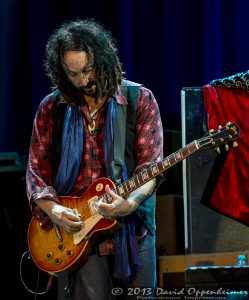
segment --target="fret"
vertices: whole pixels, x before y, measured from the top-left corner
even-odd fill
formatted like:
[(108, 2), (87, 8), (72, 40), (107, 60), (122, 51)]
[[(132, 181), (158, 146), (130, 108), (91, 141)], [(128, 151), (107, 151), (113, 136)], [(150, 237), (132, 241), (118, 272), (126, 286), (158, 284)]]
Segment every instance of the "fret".
[[(197, 151), (200, 147), (197, 140), (196, 140), (192, 142), (195, 146), (195, 148)], [(232, 138), (231, 135), (230, 138)]]
[(177, 160), (181, 160), (182, 158), (181, 152), (179, 151), (180, 152), (176, 152), (175, 156)]
[(126, 184), (127, 188), (127, 192), (128, 190), (127, 194), (131, 191), (135, 190), (137, 186), (136, 185), (134, 180), (132, 179), (131, 179), (127, 181), (127, 186)]
[(152, 171), (153, 166), (152, 166), (150, 167), (149, 167), (147, 171), (148, 175), (149, 180), (150, 179), (154, 177), (153, 174), (153, 169)]
[(182, 150), (182, 153), (183, 157), (187, 157), (190, 153), (191, 154), (189, 147), (186, 147), (186, 148)]
[(165, 170), (168, 166), (169, 166), (169, 164), (167, 160), (168, 159), (164, 159), (162, 163)]
[(177, 161), (175, 154), (173, 153), (171, 156), (172, 163), (176, 163)]
[(198, 144), (197, 145), (196, 141), (192, 142), (190, 145), (189, 143), (190, 153), (192, 153), (199, 149)]
[(119, 195), (122, 196), (125, 194), (124, 187), (123, 183), (122, 185), (119, 185), (118, 187)]
[(175, 157), (172, 155), (170, 155), (169, 158), (170, 165), (173, 165), (176, 161), (175, 162)]
[(159, 173), (161, 173), (165, 171), (164, 167), (162, 162), (159, 162), (158, 165)]
[(142, 173), (141, 171), (138, 175), (137, 173), (137, 176), (139, 180), (139, 184), (143, 184), (144, 182), (142, 175)]
[(136, 179), (137, 183), (136, 185), (140, 185), (139, 176), (139, 174), (135, 176), (135, 181)]
[(153, 175), (157, 175), (159, 172), (157, 165), (155, 165), (152, 167), (152, 171)]
[(149, 178), (147, 170), (146, 170), (142, 172), (142, 177), (143, 181), (144, 181)]
[(135, 188), (136, 186), (134, 179), (130, 179), (128, 182), (131, 189)]
[(130, 189), (128, 183), (128, 181), (127, 181), (122, 184), (125, 192), (126, 194)]

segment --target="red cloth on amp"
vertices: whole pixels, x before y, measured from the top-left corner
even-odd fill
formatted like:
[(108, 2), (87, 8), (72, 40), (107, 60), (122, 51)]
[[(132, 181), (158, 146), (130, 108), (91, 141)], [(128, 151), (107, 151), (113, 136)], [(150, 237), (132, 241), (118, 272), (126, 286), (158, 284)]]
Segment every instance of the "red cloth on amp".
[(249, 90), (227, 88), (223, 87), (215, 87), (210, 84), (203, 86), (204, 99), (204, 103), (207, 115), (207, 125), (209, 130), (212, 129), (216, 130), (219, 125), (224, 126), (230, 121), (235, 123), (239, 126), (240, 132), (240, 137), (237, 139), (238, 147), (230, 147), (229, 151), (211, 196), (209, 200), (209, 206), (219, 212), (244, 224), (249, 225)]

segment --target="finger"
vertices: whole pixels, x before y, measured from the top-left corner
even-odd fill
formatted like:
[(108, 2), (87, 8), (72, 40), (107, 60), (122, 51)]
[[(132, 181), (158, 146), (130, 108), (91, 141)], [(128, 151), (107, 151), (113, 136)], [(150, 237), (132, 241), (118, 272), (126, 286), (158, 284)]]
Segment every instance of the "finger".
[(84, 227), (84, 223), (82, 222), (73, 222), (68, 220), (66, 224), (66, 225), (68, 228), (70, 233), (74, 233), (79, 231), (80, 230)]
[(74, 222), (69, 220), (68, 223), (69, 226), (73, 229), (78, 229), (78, 230), (82, 228), (84, 224), (82, 221), (78, 222)]
[(120, 197), (116, 198), (112, 203), (113, 208), (114, 207), (117, 207), (121, 205), (125, 205), (127, 201)]
[(66, 217), (71, 220), (75, 222), (77, 222), (81, 221), (81, 216), (80, 215), (76, 215), (73, 213), (66, 213)]
[(105, 218), (113, 218), (113, 214), (115, 210), (115, 205), (112, 204), (114, 203), (106, 203), (102, 202), (104, 203), (99, 203), (98, 207), (98, 211), (101, 216)]
[(98, 210), (100, 214), (102, 213), (106, 214), (105, 213), (111, 212), (109, 211), (111, 210), (115, 207), (114, 206), (111, 202), (110, 204), (108, 203), (101, 202), (103, 203), (99, 203), (98, 206)]
[(105, 190), (108, 195), (109, 195), (113, 198), (117, 196), (118, 195), (114, 193), (113, 190), (110, 189), (109, 185), (106, 185)]

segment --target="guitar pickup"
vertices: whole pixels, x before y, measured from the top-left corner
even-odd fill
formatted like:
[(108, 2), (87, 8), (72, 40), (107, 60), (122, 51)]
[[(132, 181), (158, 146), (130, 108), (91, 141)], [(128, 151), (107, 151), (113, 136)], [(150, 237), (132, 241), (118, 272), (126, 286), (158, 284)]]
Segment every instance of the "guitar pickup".
[(96, 215), (97, 213), (98, 215), (98, 207), (96, 201), (94, 201), (91, 199), (88, 200), (88, 205), (90, 209), (92, 216)]

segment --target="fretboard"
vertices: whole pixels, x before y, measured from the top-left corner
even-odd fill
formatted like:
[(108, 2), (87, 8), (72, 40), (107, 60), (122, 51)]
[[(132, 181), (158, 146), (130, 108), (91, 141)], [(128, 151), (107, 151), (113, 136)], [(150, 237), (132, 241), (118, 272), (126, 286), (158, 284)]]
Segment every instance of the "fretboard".
[[(196, 140), (165, 158), (161, 161), (152, 165), (146, 169), (135, 175), (135, 176), (121, 184), (116, 187), (113, 191), (120, 196), (124, 197), (136, 189), (157, 176), (184, 159), (199, 149), (199, 145)], [(104, 197), (108, 197), (105, 193)]]

